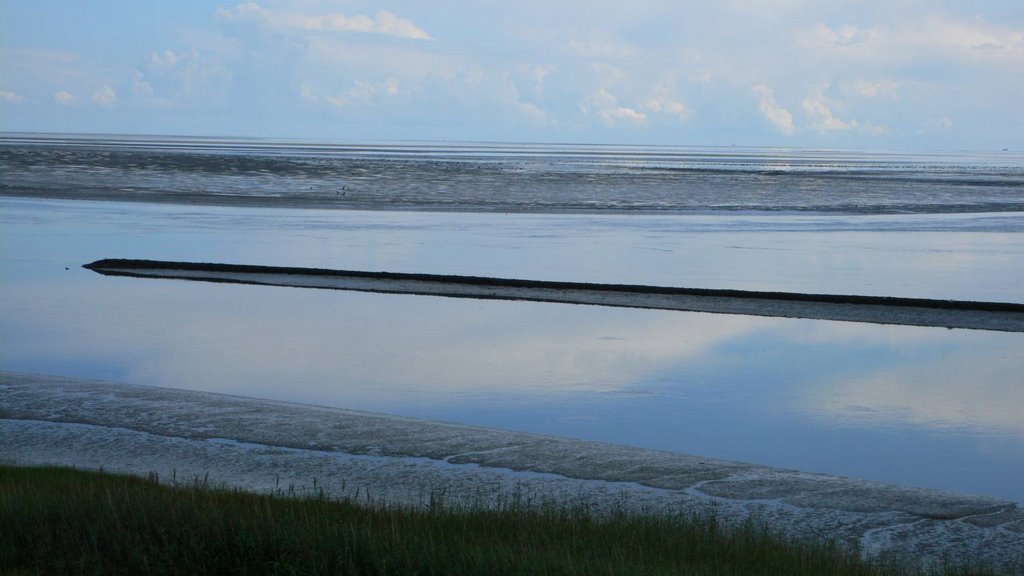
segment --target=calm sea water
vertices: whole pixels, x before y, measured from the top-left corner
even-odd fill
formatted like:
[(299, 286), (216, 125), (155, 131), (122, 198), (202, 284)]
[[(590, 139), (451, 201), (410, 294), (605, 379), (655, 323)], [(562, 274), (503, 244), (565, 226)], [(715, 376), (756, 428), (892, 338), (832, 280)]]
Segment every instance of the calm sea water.
[(1010, 153), (887, 154), (843, 151), (758, 148), (621, 147), (568, 145), (399, 143), (352, 145), (246, 140), (5, 134), (0, 140), (0, 194), (85, 199), (152, 200), (193, 203), (226, 203), (361, 209), (410, 209), (455, 211), (712, 213), (722, 211), (858, 214), (900, 214), (1004, 212), (1024, 211), (1024, 154)]
[(0, 369), (212, 391), (567, 436), (1006, 498), (1024, 503), (1024, 334), (515, 302), (500, 302), (102, 277), (79, 267), (93, 259), (121, 257), (681, 286), (1024, 302), (1024, 199), (1020, 155), (895, 155), (811, 151), (502, 145), (341, 145), (181, 139), (2, 136), (0, 149)]

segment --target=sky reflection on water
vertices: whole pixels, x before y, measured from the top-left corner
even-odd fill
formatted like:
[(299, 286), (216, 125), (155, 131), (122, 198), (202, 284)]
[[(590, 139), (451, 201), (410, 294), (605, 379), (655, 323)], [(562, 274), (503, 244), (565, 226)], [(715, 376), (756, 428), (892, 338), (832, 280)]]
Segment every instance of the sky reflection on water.
[[(138, 205), (11, 201), (3, 199), (0, 368), (231, 393), (554, 434), (1024, 500), (1024, 418), (1017, 408), (1024, 405), (1024, 334), (891, 326), (520, 302), (488, 301), (103, 277), (78, 267), (101, 257), (133, 257), (591, 280), (680, 284), (767, 289), (783, 284), (805, 292), (832, 286), (831, 270), (875, 269), (886, 234), (860, 232), (860, 247), (833, 251), (835, 261), (790, 277), (780, 264), (772, 275), (745, 267), (744, 250), (731, 251), (700, 233), (682, 234), (599, 225), (585, 218), (579, 231), (565, 230), (566, 217), (536, 242), (515, 235), (545, 231), (535, 217), (509, 217), (512, 225), (494, 233), (488, 215), (368, 215), (307, 213), (335, 225), (303, 226), (303, 220), (255, 211)], [(927, 277), (931, 267), (905, 269), (900, 277), (860, 277), (861, 287), (921, 286), (931, 297), (965, 290), (965, 272), (993, 279), (983, 290), (1010, 293), (1018, 270), (987, 270), (985, 264), (1019, 257), (1020, 235), (965, 232), (941, 246), (953, 254), (943, 269)], [(813, 260), (818, 246), (843, 244), (836, 232), (746, 232), (727, 239), (756, 246), (790, 246), (792, 262)], [(686, 252), (712, 246), (721, 261), (681, 271), (671, 264), (702, 258)], [(659, 258), (629, 258), (643, 242), (665, 247)], [(901, 246), (924, 245), (921, 233), (903, 233)], [(818, 237), (799, 252), (793, 233)]]

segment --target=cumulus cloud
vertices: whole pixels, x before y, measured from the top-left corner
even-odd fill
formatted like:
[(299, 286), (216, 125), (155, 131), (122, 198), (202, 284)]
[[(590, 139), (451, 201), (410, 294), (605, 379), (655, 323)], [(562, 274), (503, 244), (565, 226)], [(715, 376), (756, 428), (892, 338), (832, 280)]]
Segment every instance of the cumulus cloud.
[(115, 90), (108, 85), (104, 85), (94, 91), (92, 95), (92, 101), (100, 106), (111, 107), (115, 105), (117, 98)]
[(836, 116), (832, 110), (834, 103), (825, 96), (823, 90), (819, 90), (802, 101), (802, 107), (809, 121), (808, 126), (812, 129), (822, 132), (856, 130), (877, 136), (888, 133), (888, 127), (880, 126), (867, 122), (860, 122), (855, 119), (843, 120)]
[(142, 98), (154, 97), (154, 91), (151, 84), (145, 80), (141, 72), (137, 71), (133, 71), (133, 75), (132, 92), (134, 96)]
[(431, 36), (410, 20), (402, 18), (388, 11), (380, 11), (375, 17), (359, 14), (350, 16), (340, 12), (335, 12), (324, 14), (312, 14), (281, 9), (267, 9), (254, 2), (250, 2), (237, 5), (230, 9), (220, 8), (217, 13), (220, 18), (229, 21), (252, 21), (269, 28), (330, 32), (351, 32), (374, 33), (409, 39), (430, 40)]
[[(57, 108), (55, 92), (66, 91), (65, 106), (75, 102), (82, 113), (99, 105), (166, 106), (195, 113), (193, 119), (217, 109), (243, 132), (253, 110), (273, 110), (281, 130), (329, 130), (315, 119), (316, 110), (381, 104), (375, 116), (353, 114), (362, 130), (445, 134), (440, 115), (460, 122), (460, 130), (482, 138), (604, 138), (607, 126), (650, 126), (644, 135), (654, 142), (674, 142), (681, 136), (670, 128), (686, 123), (686, 138), (696, 143), (785, 141), (810, 145), (824, 142), (862, 144), (868, 134), (883, 134), (891, 124), (894, 146), (932, 144), (914, 134), (944, 130), (940, 124), (928, 125), (928, 118), (953, 117), (966, 146), (1013, 139), (1012, 127), (1022, 123), (1014, 98), (1024, 77), (1024, 31), (1019, 23), (984, 5), (967, 13), (946, 3), (828, 4), (789, 0), (766, 7), (753, 0), (731, 0), (685, 9), (673, 3), (605, 4), (553, 12), (543, 19), (513, 4), (473, 3), (445, 12), (421, 3), (380, 4), (334, 0), (230, 0), (188, 22), (196, 31), (176, 36), (180, 44), (124, 46), (136, 69), (67, 52), (3, 48), (4, 88), (17, 88), (18, 93), (0, 92), (0, 102), (9, 107), (23, 95)], [(835, 87), (823, 96), (814, 91), (827, 82)], [(117, 92), (98, 94), (95, 89), (106, 85)], [(517, 120), (532, 128), (519, 130)]]
[(378, 93), (378, 88), (373, 83), (358, 79), (348, 93), (349, 100), (354, 101), (359, 101), (363, 103), (368, 103), (372, 101)]
[(780, 106), (776, 101), (773, 89), (764, 85), (757, 85), (753, 87), (754, 92), (760, 97), (759, 110), (764, 118), (784, 134), (789, 135), (795, 133), (795, 128), (792, 114), (786, 109)]
[(400, 82), (394, 78), (388, 78), (381, 81), (356, 80), (350, 89), (340, 94), (321, 94), (316, 88), (306, 82), (299, 85), (299, 96), (307, 101), (314, 102), (325, 101), (337, 107), (344, 107), (354, 104), (371, 105), (382, 97), (389, 97), (398, 95), (400, 91)]
[(170, 50), (165, 50), (162, 52), (152, 52), (147, 58), (147, 63), (152, 66), (158, 68), (174, 68), (181, 61), (182, 56)]
[(132, 71), (131, 93), (136, 98), (147, 104), (162, 107), (181, 105), (185, 103), (201, 103), (208, 104), (226, 101), (228, 90), (234, 80), (231, 71), (218, 55), (202, 53), (193, 49), (179, 53), (169, 50), (150, 53), (142, 67)]
[(663, 114), (673, 116), (682, 121), (689, 120), (693, 113), (692, 109), (680, 100), (673, 98), (666, 87), (662, 86), (656, 91), (655, 95), (648, 99), (645, 104), (645, 108), (652, 113)]
[(0, 89), (0, 100), (5, 102), (18, 103), (25, 101), (25, 98), (13, 91), (9, 90)]
[(518, 102), (517, 104), (519, 112), (524, 116), (537, 123), (544, 124), (549, 123), (549, 115), (544, 110), (534, 103), (526, 102)]
[(617, 97), (605, 89), (601, 88), (580, 104), (580, 110), (586, 114), (594, 113), (608, 125), (645, 125), (648, 119), (646, 114), (629, 107), (621, 106), (618, 101)]
[(809, 118), (811, 127), (820, 131), (845, 130), (856, 128), (858, 124), (856, 120), (844, 121), (835, 116), (829, 106), (828, 101), (821, 91), (802, 100), (802, 107)]
[(77, 96), (65, 90), (61, 90), (54, 93), (53, 97), (55, 102), (63, 106), (68, 106), (68, 107), (76, 105), (78, 100)]

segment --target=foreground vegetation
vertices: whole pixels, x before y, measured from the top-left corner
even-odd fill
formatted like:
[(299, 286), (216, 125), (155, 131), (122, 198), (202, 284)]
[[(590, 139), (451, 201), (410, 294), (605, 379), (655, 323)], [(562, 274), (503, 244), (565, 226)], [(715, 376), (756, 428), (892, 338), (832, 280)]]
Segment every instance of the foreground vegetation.
[(891, 567), (869, 565), (834, 547), (782, 542), (754, 524), (727, 531), (711, 518), (643, 517), (622, 514), (601, 520), (581, 510), (551, 508), (538, 510), (511, 504), (500, 510), (464, 510), (376, 508), (318, 498), (285, 498), (208, 488), (200, 482), (170, 488), (150, 479), (61, 469), (0, 467), (0, 574), (444, 574), (674, 574), (713, 575), (778, 574), (848, 575), (911, 574)]

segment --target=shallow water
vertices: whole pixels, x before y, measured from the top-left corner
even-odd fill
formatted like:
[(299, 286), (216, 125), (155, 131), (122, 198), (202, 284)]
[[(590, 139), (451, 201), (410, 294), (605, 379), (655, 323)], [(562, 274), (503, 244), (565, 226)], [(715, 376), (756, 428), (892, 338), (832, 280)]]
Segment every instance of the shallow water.
[(609, 212), (633, 213), (800, 212), (844, 214), (961, 213), (1024, 211), (1024, 155), (1017, 153), (902, 154), (773, 148), (546, 145), (540, 144), (418, 143), (339, 144), (249, 140), (107, 136), (4, 134), (0, 146), (0, 194), (81, 199), (161, 200), (166, 202), (244, 204), (269, 201), (281, 206), (387, 210), (392, 209), (552, 213)]
[(870, 294), (1022, 302), (1024, 290), (1022, 215), (794, 216), (623, 216), (459, 214), (252, 209), (4, 199), (0, 199), (2, 262), (0, 269), (0, 369), (198, 389), (577, 437), (1024, 501), (1024, 383), (1024, 334), (1014, 334), (518, 302), (501, 302), (103, 277), (79, 267), (104, 256), (747, 289)]

